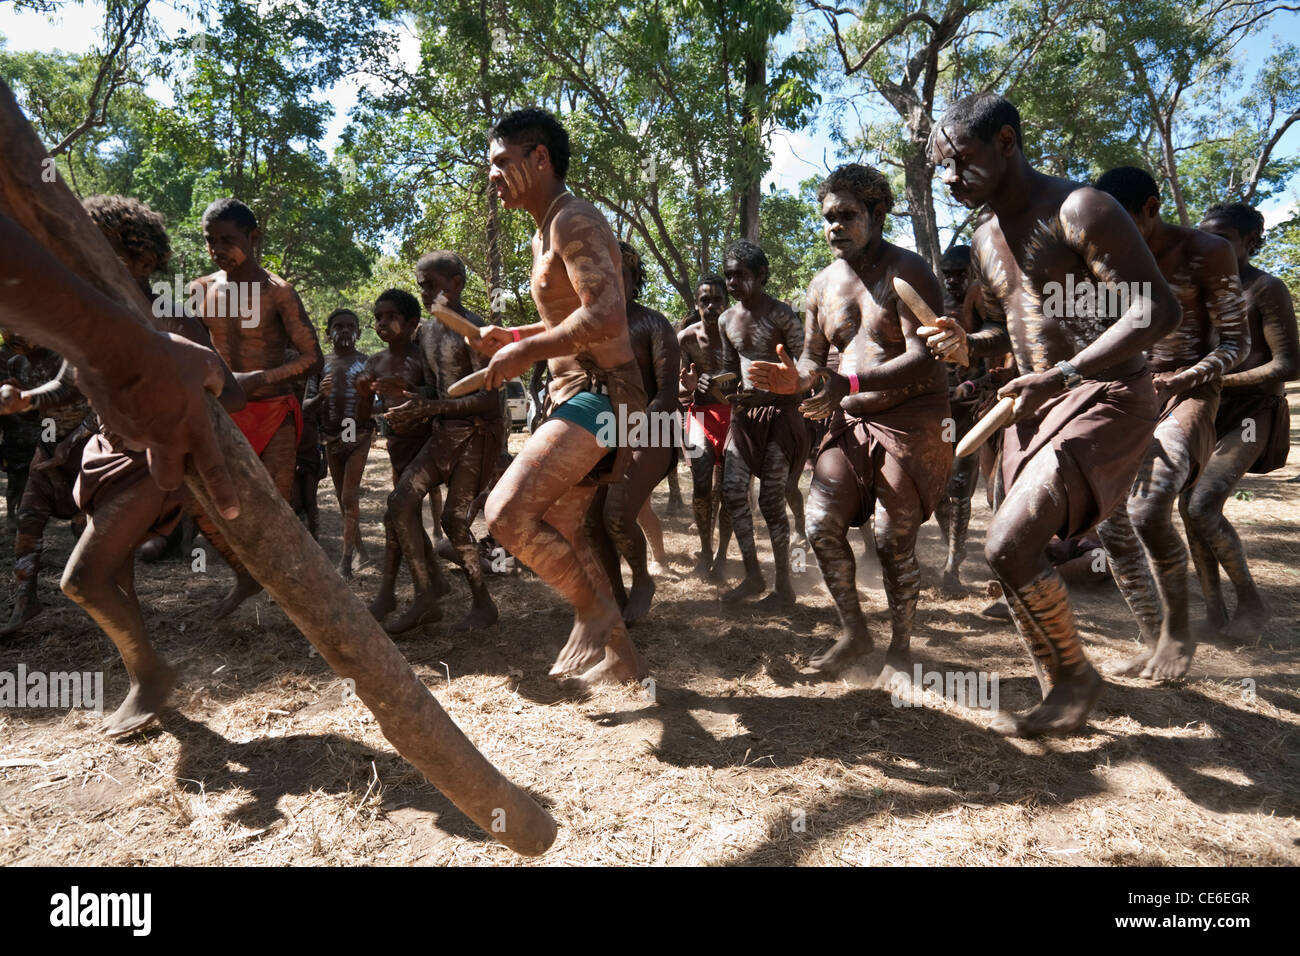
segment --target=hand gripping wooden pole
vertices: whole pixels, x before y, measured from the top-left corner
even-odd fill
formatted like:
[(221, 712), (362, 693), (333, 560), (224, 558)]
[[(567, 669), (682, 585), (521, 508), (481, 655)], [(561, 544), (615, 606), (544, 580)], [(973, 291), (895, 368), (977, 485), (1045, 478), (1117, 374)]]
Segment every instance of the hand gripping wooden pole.
[(961, 458), (967, 457), (975, 452), (999, 430), (1007, 424), (1013, 416), (1016, 396), (1009, 396), (1001, 399), (963, 436), (955, 451), (955, 456)]
[[(354, 595), (277, 491), (267, 471), (223, 409), (209, 397), (212, 424), (239, 495), (240, 516), (231, 522), (220, 517), (192, 467), (187, 470), (186, 483), (247, 567), (337, 673), (354, 681), (356, 693), (375, 715), (386, 738), (462, 811), (498, 840), (523, 855), (543, 853), (555, 840), (557, 826), (549, 814), (487, 761), (456, 726), (358, 598)], [(48, 181), (48, 155), (5, 84), (0, 84), (0, 208), (71, 270), (107, 296), (129, 307), (146, 323), (150, 312), (142, 293), (77, 200), (61, 181)]]
[[(1008, 423), (1013, 416), (1015, 400), (1014, 395), (1002, 399), (967, 432), (958, 444), (955, 453), (956, 458), (966, 457), (978, 450), (989, 438)], [(932, 327), (937, 325), (938, 317), (911, 284), (896, 275), (892, 281), (895, 291), (923, 326)]]

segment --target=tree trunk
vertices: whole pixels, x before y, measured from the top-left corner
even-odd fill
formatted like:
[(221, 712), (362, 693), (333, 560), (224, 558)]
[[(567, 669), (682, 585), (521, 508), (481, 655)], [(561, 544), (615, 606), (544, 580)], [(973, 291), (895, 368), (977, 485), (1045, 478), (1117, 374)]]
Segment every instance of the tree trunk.
[(762, 115), (761, 110), (762, 94), (766, 79), (766, 61), (764, 56), (748, 55), (745, 62), (746, 75), (742, 125), (747, 140), (752, 146), (752, 152), (748, 158), (750, 163), (745, 172), (747, 181), (740, 184), (741, 201), (740, 208), (740, 236), (758, 243), (760, 234), (761, 168), (760, 158), (762, 151)]
[(914, 140), (913, 147), (904, 159), (905, 193), (911, 217), (914, 240), (917, 252), (928, 262), (933, 270), (938, 273), (941, 253), (937, 220), (932, 193), (933, 169), (926, 156), (924, 142), (918, 144)]
[[(500, 325), (502, 320), (501, 306), (502, 258), (500, 247), (499, 214), (499, 202), (497, 194), (487, 176), (488, 170), (484, 167), (484, 191), (486, 210), (486, 222), (485, 226), (488, 260), (489, 324)], [(488, 84), (490, 66), (488, 49), (484, 48), (480, 55), (479, 72), (480, 92), (484, 121), (489, 127), (495, 120)], [(486, 0), (480, 0), (480, 15), (490, 37), (491, 33)]]

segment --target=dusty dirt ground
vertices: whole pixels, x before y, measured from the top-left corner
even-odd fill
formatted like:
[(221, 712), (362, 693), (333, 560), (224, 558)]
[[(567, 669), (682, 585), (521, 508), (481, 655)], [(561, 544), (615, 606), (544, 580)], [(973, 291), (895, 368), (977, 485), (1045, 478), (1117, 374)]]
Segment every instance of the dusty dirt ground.
[[(1245, 480), (1228, 509), (1276, 616), (1254, 642), (1242, 647), (1207, 638), (1198, 649), (1190, 679), (1176, 687), (1113, 679), (1084, 733), (1048, 742), (1007, 741), (985, 730), (991, 716), (927, 691), (920, 707), (895, 708), (887, 692), (869, 688), (881, 651), (853, 679), (824, 682), (802, 672), (834, 632), (834, 613), (812, 558), (799, 576), (800, 608), (786, 617), (723, 608), (714, 589), (686, 577), (697, 542), (685, 514), (664, 518), (672, 567), (661, 576), (655, 607), (632, 634), (651, 662), (654, 687), (607, 688), (583, 700), (562, 696), (545, 675), (571, 621), (550, 591), (528, 573), (491, 579), (503, 622), (481, 633), (461, 633), (454, 624), (468, 602), (464, 580), (455, 576), (444, 622), (397, 640), (445, 708), (491, 761), (552, 809), (560, 836), (541, 864), (978, 864), (1259, 865), (1300, 863), (1300, 680), (1297, 676), (1300, 555), (1300, 450), (1286, 470)], [(371, 717), (267, 598), (252, 599), (227, 622), (212, 623), (209, 612), (231, 580), (216, 558), (201, 575), (178, 561), (139, 567), (138, 586), (154, 640), (181, 672), (171, 708), (152, 729), (113, 743), (97, 733), (102, 718), (89, 711), (0, 709), (0, 864), (132, 865), (515, 864), (526, 862), (484, 835), (391, 750)], [(943, 553), (933, 520), (922, 533), (923, 587), (914, 649), (926, 670), (997, 671), (1002, 706), (1023, 709), (1038, 695), (1031, 668), (1010, 624), (981, 617), (988, 573), (980, 556), (988, 514), (981, 490), (976, 497), (964, 600), (943, 600), (935, 589)], [(107, 711), (122, 701), (128, 681), (111, 643), (57, 591), (58, 572), (72, 545), (65, 526), (50, 526), (41, 591), (48, 610), (21, 635), (0, 646), (0, 670), (104, 670)], [(1093, 660), (1114, 659), (1131, 650), (1137, 632), (1117, 591), (1108, 586), (1073, 592)], [(366, 472), (363, 529), (374, 555), (381, 545), (387, 457), (377, 449)], [(858, 577), (880, 646), (888, 626), (878, 564), (868, 556)], [(341, 527), (327, 480), (321, 485), (323, 547), (337, 557)], [(379, 581), (374, 565), (360, 571), (352, 587), (369, 599)], [(730, 575), (737, 580), (741, 566), (733, 546)], [(0, 570), (11, 581), (9, 545)], [(654, 498), (664, 514), (666, 486)]]

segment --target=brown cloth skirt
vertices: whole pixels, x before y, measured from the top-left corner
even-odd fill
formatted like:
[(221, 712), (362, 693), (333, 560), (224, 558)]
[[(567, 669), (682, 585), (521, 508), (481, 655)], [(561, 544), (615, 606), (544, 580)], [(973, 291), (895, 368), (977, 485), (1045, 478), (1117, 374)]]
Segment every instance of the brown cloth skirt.
[(1285, 396), (1266, 393), (1250, 389), (1229, 389), (1223, 391), (1215, 423), (1215, 439), (1222, 439), (1230, 432), (1244, 428), (1243, 422), (1247, 419), (1254, 420), (1256, 433), (1267, 427), (1269, 433), (1259, 456), (1247, 471), (1253, 474), (1266, 474), (1284, 466), (1287, 460), (1290, 444), (1290, 410)]
[(431, 437), (431, 430), (426, 421), (407, 434), (390, 433), (386, 438), (386, 447), (396, 481), (402, 474)]
[(499, 418), (488, 419), (476, 417), (468, 419), (433, 418), (432, 433), (427, 444), (432, 460), (445, 484), (459, 464), (471, 456), (479, 460), (480, 472), (476, 495), (486, 489), (493, 476), (496, 463), (504, 447), (506, 434), (504, 421)]
[(55, 442), (39, 442), (29, 467), (29, 475), (18, 510), (20, 514), (28, 509), (26, 504), (31, 500), (33, 509), (40, 510), (39, 502), (43, 501), (51, 517), (63, 520), (76, 518), (81, 510), (75, 499), (75, 487), (85, 446), (93, 433), (85, 423)]
[(749, 407), (739, 403), (734, 406), (728, 430), (726, 447), (735, 449), (755, 476), (760, 476), (768, 444), (776, 442), (789, 463), (791, 472), (797, 474), (802, 471), (811, 450), (811, 436), (798, 405), (800, 398), (796, 395), (794, 403), (778, 405), (765, 405)]
[(1126, 499), (1153, 437), (1158, 413), (1150, 372), (1146, 369), (1115, 381), (1089, 380), (1052, 398), (1033, 416), (1005, 428), (1001, 464), (1005, 494), (1010, 494), (1020, 473), (1037, 452), (1049, 446), (1057, 451), (1067, 495), (1068, 517), (1057, 536), (1066, 539), (1087, 533)]
[(916, 397), (890, 409), (872, 413), (866, 418), (851, 416), (841, 410), (831, 417), (827, 433), (821, 443), (819, 454), (832, 447), (838, 447), (846, 456), (854, 472), (860, 495), (860, 509), (851, 523), (860, 527), (873, 515), (876, 499), (873, 480), (887, 455), (895, 460), (915, 486), (923, 511), (923, 520), (928, 519), (945, 492), (953, 464), (953, 445), (944, 437), (944, 423), (951, 413), (946, 392)]
[[(78, 508), (92, 518), (98, 503), (109, 499), (142, 480), (152, 481), (145, 452), (116, 451), (110, 440), (102, 434), (95, 434), (88, 441), (82, 455), (80, 471), (73, 489), (73, 496)], [(163, 503), (156, 518), (149, 528), (149, 532), (165, 536), (173, 531), (181, 519), (187, 498), (187, 490), (183, 487), (166, 493)]]

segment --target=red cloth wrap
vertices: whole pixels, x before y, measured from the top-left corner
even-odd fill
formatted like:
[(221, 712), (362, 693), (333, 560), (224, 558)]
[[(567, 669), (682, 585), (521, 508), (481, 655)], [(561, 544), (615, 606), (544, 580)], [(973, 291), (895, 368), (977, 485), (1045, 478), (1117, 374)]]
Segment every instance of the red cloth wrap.
[(698, 423), (714, 453), (716, 460), (721, 460), (732, 415), (732, 406), (728, 404), (692, 404), (689, 408), (690, 418)]
[(292, 413), (295, 424), (295, 447), (301, 438), (303, 427), (303, 412), (296, 396), (291, 394), (258, 401), (249, 401), (242, 410), (231, 414), (231, 418), (248, 440), (256, 454), (261, 455), (269, 442), (278, 430), (287, 414)]

